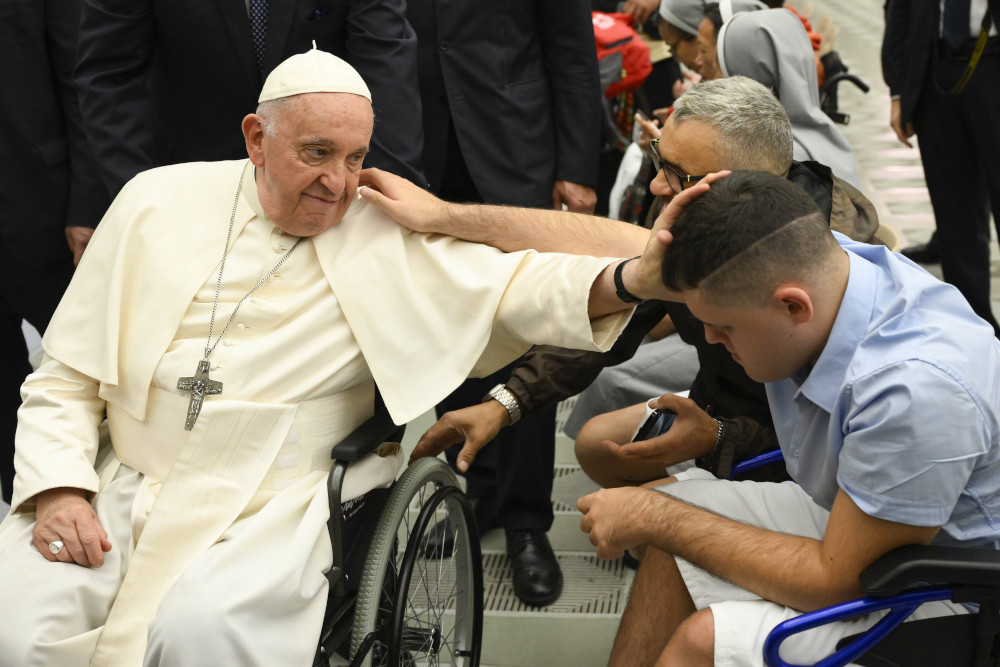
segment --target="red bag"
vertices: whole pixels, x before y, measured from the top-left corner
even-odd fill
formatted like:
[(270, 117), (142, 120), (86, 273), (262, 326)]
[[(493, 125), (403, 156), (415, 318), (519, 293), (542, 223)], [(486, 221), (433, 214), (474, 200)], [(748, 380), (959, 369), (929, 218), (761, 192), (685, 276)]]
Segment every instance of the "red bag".
[(608, 13), (593, 11), (592, 17), (601, 82), (605, 97), (612, 98), (622, 93), (636, 89), (643, 83), (653, 69), (648, 48), (631, 25), (632, 18), (630, 14)]

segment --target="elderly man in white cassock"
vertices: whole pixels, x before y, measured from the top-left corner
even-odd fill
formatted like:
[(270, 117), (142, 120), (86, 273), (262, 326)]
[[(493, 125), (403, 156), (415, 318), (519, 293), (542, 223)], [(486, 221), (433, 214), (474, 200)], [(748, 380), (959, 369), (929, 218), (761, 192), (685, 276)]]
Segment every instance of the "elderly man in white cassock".
[[(45, 361), (23, 384), (12, 511), (0, 528), (0, 665), (310, 665), (319, 634), (331, 561), (325, 488), (330, 447), (371, 416), (376, 384), (395, 423), (404, 423), (432, 407), (470, 374), (485, 374), (505, 365), (535, 342), (588, 349), (608, 349), (631, 313), (623, 298), (657, 296), (662, 248), (654, 240), (640, 262), (534, 253), (505, 254), (492, 248), (401, 229), (357, 195), (358, 180), (374, 122), (368, 87), (352, 68), (332, 55), (315, 50), (290, 58), (267, 77), (257, 110), (241, 123), (250, 160), (174, 165), (142, 173), (124, 188), (101, 223), (44, 338)], [(346, 497), (392, 482), (401, 464), (400, 454), (370, 456), (349, 468)], [(111, 445), (98, 442), (105, 415)]]

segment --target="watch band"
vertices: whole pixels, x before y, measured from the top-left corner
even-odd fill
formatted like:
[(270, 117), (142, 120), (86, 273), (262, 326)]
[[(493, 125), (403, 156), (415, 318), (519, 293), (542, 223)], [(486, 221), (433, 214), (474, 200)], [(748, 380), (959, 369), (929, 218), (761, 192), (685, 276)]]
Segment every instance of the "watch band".
[(508, 390), (504, 384), (498, 384), (490, 390), (484, 400), (494, 399), (504, 406), (509, 415), (511, 424), (515, 423), (521, 418), (522, 414), (520, 405), (513, 393)]
[(613, 275), (616, 292), (617, 297), (625, 303), (642, 303), (646, 300), (637, 297), (630, 293), (626, 288), (624, 284), (622, 275), (625, 265), (641, 256), (637, 256), (626, 260), (619, 263), (616, 268)]

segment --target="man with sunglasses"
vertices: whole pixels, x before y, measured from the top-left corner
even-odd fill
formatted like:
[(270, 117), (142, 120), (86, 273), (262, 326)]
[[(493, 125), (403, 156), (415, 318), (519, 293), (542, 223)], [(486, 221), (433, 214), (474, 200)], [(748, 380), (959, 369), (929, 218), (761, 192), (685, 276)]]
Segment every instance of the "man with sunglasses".
[[(678, 413), (676, 424), (668, 433), (647, 443), (636, 443), (610, 449), (602, 441), (627, 442), (645, 409), (644, 403), (610, 414), (592, 448), (576, 450), (584, 469), (602, 483), (637, 483), (663, 477), (666, 464), (702, 456), (698, 464), (721, 476), (728, 475), (728, 462), (773, 447), (773, 431), (763, 386), (751, 380), (724, 348), (707, 344), (701, 325), (682, 304), (653, 301), (640, 304), (625, 331), (608, 354), (586, 354), (544, 346), (533, 348), (503, 387), (516, 403), (512, 411), (495, 399), (444, 415), (421, 440), (415, 455), (433, 454), (454, 443), (465, 441), (458, 468), (466, 469), (478, 450), (515, 417), (579, 393), (592, 382), (602, 368), (629, 360), (646, 334), (668, 313), (684, 340), (697, 348), (700, 367), (688, 400), (673, 396), (661, 398), (658, 406)], [(678, 99), (658, 141), (650, 147), (660, 168), (650, 187), (655, 194), (669, 198), (709, 174), (726, 169), (755, 169), (785, 176), (811, 194), (833, 229), (861, 241), (871, 241), (878, 223), (874, 209), (862, 194), (817, 163), (793, 163), (791, 131), (784, 109), (769, 90), (746, 77), (733, 77), (702, 83)], [(487, 243), (507, 251), (528, 247), (584, 254), (599, 253), (625, 257), (639, 255), (649, 238), (646, 229), (609, 219), (555, 211), (446, 204), (388, 174), (369, 169), (360, 180), (382, 191), (362, 187), (362, 195), (406, 226), (421, 231), (433, 231)], [(770, 473), (758, 471), (753, 477), (766, 476)]]

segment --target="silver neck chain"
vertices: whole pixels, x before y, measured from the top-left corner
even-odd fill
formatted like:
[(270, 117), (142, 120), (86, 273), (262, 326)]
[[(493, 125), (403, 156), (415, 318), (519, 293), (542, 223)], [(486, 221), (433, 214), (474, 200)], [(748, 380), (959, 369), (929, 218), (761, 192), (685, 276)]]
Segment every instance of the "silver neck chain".
[(226, 333), (241, 305), (249, 296), (273, 275), (275, 271), (279, 268), (298, 246), (304, 240), (300, 237), (276, 264), (240, 299), (214, 344), (211, 343), (215, 318), (220, 296), (221, 284), (226, 258), (230, 249), (230, 242), (235, 220), (235, 215), (242, 190), (243, 182), (247, 168), (247, 164), (244, 164), (233, 205), (227, 236), (226, 243), (217, 279), (209, 330), (205, 350), (204, 358), (207, 360)]

